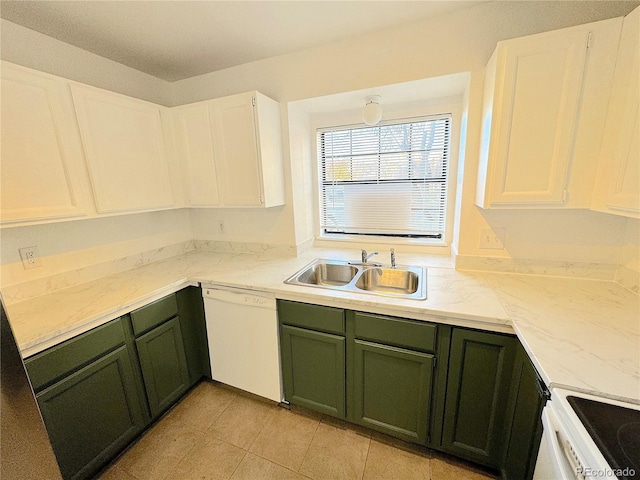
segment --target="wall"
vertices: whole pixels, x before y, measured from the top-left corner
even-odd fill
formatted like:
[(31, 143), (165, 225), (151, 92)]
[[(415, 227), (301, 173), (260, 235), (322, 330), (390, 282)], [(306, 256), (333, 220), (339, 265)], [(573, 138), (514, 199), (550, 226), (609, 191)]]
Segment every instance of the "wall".
[(171, 88), (170, 83), (58, 40), (4, 19), (0, 19), (0, 59), (59, 76), (163, 105), (169, 105), (171, 101)]
[(640, 242), (640, 219), (629, 219), (624, 237), (623, 245), (620, 251), (620, 255), (619, 262), (620, 266), (616, 274), (616, 280), (623, 286), (636, 293), (640, 293), (640, 249), (638, 245)]
[[(192, 249), (193, 245), (189, 211), (184, 209), (162, 211), (21, 227), (4, 228), (0, 231), (2, 276), (1, 280), (3, 296), (8, 303), (49, 290), (85, 282)], [(23, 269), (18, 249), (37, 245), (42, 263), (41, 268)], [(29, 292), (22, 291), (19, 285), (30, 281)]]
[[(87, 220), (78, 220), (44, 225), (3, 228), (0, 232), (2, 274), (0, 278), (5, 301), (15, 301), (28, 294), (16, 286), (31, 281), (30, 294), (36, 294), (50, 284), (57, 288), (109, 274), (192, 247), (192, 237), (189, 212), (184, 209)], [(159, 79), (13, 23), (2, 19), (0, 25), (1, 35), (0, 56), (3, 60), (127, 95), (166, 105), (170, 104), (170, 84)], [(42, 267), (24, 270), (17, 249), (33, 245), (38, 246), (42, 262)]]
[[(288, 115), (288, 102), (461, 72), (471, 72), (465, 115), (467, 122), (467, 146), (459, 155), (464, 161), (457, 214), (460, 222), (454, 243), (461, 255), (475, 256), (474, 245), (482, 228), (508, 225), (508, 243), (516, 248), (497, 254), (497, 258), (523, 255), (535, 260), (611, 265), (614, 257), (637, 267), (637, 221), (588, 212), (542, 212), (511, 215), (500, 212), (486, 216), (473, 205), (484, 66), (498, 40), (624, 15), (639, 2), (526, 2), (491, 2), (424, 21), (312, 49), (247, 64), (171, 84), (4, 20), (1, 21), (1, 59), (164, 105), (175, 105), (255, 89), (281, 101), (287, 196), (287, 206), (261, 210), (178, 210), (39, 226), (2, 229), (2, 285), (14, 285), (27, 280), (44, 281), (49, 276), (75, 270), (78, 278), (90, 278), (86, 264), (113, 265), (113, 259), (127, 257), (122, 266), (152, 258), (142, 252), (188, 248), (189, 239), (277, 244), (294, 249), (307, 243), (312, 231), (313, 212), (308, 183), (313, 152), (309, 152), (310, 141), (296, 133), (308, 128), (308, 119)], [(17, 248), (38, 244), (44, 261), (42, 269), (22, 270), (17, 259)], [(550, 232), (554, 242), (546, 242), (543, 232)], [(224, 221), (224, 233), (219, 233), (219, 221)]]
[[(174, 104), (186, 103), (256, 88), (284, 104), (293, 101), (462, 72), (470, 72), (470, 88), (465, 112), (467, 146), (460, 155), (464, 162), (457, 205), (458, 229), (454, 243), (461, 260), (459, 266), (465, 268), (487, 268), (478, 260), (484, 257), (519, 260), (515, 262), (494, 263), (495, 267), (515, 269), (527, 264), (525, 271), (536, 273), (573, 274), (572, 270), (595, 270), (598, 278), (613, 278), (627, 219), (579, 211), (543, 211), (493, 214), (481, 211), (474, 204), (484, 67), (497, 41), (623, 15), (629, 12), (638, 2), (490, 2), (442, 16), (350, 40), (247, 64), (172, 83)], [(292, 223), (297, 225), (292, 244), (302, 244), (309, 230), (298, 228), (299, 223), (308, 224), (312, 199), (298, 187), (298, 178), (305, 178), (311, 155), (300, 154), (300, 141), (296, 140), (292, 149), (285, 152), (285, 160), (291, 167), (291, 175), (287, 176), (288, 198), (293, 198), (292, 184), (297, 190), (295, 208), (268, 213), (256, 211), (235, 220), (233, 212), (220, 211), (218, 215), (232, 231), (241, 229), (240, 222), (259, 223), (270, 233), (270, 226)], [(482, 229), (508, 227), (507, 249), (498, 251), (477, 249)], [(300, 130), (300, 118), (290, 125), (283, 123), (286, 138)], [(193, 217), (194, 229), (201, 230), (201, 219)], [(540, 268), (532, 269), (534, 263), (541, 263)]]

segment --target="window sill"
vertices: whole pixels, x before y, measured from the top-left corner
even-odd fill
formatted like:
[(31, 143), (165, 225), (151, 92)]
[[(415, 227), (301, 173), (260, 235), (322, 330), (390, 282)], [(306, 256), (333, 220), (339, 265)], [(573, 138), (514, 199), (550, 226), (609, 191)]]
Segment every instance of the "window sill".
[(393, 248), (400, 252), (408, 252), (443, 255), (450, 255), (450, 245), (443, 240), (439, 239), (394, 238), (369, 236), (347, 235), (335, 235), (327, 236), (321, 235), (315, 237), (314, 246), (318, 247), (335, 248), (340, 245), (346, 248), (385, 249)]

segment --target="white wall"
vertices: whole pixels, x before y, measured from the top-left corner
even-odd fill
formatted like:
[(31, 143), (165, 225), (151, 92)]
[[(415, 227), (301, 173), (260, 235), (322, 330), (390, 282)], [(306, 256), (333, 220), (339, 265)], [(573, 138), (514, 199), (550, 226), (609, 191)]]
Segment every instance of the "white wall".
[[(525, 255), (537, 258), (587, 259), (593, 262), (610, 262), (615, 251), (623, 258), (637, 258), (637, 240), (630, 220), (588, 212), (549, 212), (485, 215), (473, 203), (480, 122), (479, 117), (484, 66), (498, 40), (525, 35), (622, 15), (639, 2), (524, 2), (511, 2), (490, 2), (432, 19), (341, 42), (243, 65), (171, 84), (4, 20), (1, 21), (1, 59), (110, 90), (166, 105), (176, 105), (256, 89), (282, 102), (283, 138), (286, 166), (287, 206), (260, 210), (179, 210), (2, 230), (3, 283), (23, 281), (156, 248), (189, 238), (289, 245), (301, 244), (308, 236), (313, 215), (308, 199), (308, 181), (313, 153), (308, 153), (309, 142), (292, 133), (307, 128), (304, 118), (289, 118), (287, 103), (291, 101), (411, 81), (459, 72), (470, 72), (467, 115), (467, 147), (461, 154), (465, 158), (463, 188), (460, 197), (459, 251), (473, 256), (480, 229), (490, 225), (506, 225), (508, 229), (507, 243), (518, 248), (507, 250), (507, 255)], [(17, 266), (17, 247), (38, 245), (45, 261), (42, 268), (26, 271)], [(548, 242), (543, 231), (552, 231), (555, 243)], [(222, 219), (226, 232), (220, 235), (218, 223)]]
[(171, 97), (170, 83), (50, 37), (0, 18), (0, 59), (59, 76), (163, 105), (169, 105)]
[(617, 281), (627, 288), (637, 293), (640, 293), (640, 249), (638, 245), (640, 244), (640, 219), (628, 219), (627, 228), (624, 237), (622, 248), (620, 250), (619, 267), (616, 277)]
[(331, 43), (320, 47), (258, 61), (176, 82), (172, 86), (174, 104), (182, 104), (255, 89), (279, 101), (284, 102), (361, 89), (379, 85), (385, 85), (483, 68), (496, 45), (497, 41), (623, 15), (629, 12), (637, 2), (593, 1), (572, 2), (544, 1), (494, 1), (422, 21), (344, 41)]
[[(2, 276), (1, 283), (3, 288), (9, 286), (40, 279), (65, 272), (70, 272), (95, 265), (107, 263), (144, 252), (149, 252), (188, 242), (192, 239), (189, 211), (184, 209), (173, 210), (90, 219), (21, 227), (3, 228), (0, 232)], [(37, 245), (42, 261), (42, 267), (25, 270), (22, 265), (18, 249)], [(102, 272), (104, 275), (115, 273), (118, 269), (117, 265), (112, 268), (106, 265)], [(153, 252), (156, 258), (159, 252)]]
[[(65, 272), (77, 271), (85, 267), (107, 263), (144, 252), (149, 252), (187, 241), (192, 239), (189, 212), (185, 210), (175, 210), (86, 220), (78, 220), (34, 226), (4, 228), (0, 231), (2, 275), (0, 281), (3, 287), (46, 278)], [(170, 84), (159, 79), (13, 23), (2, 19), (0, 23), (0, 59), (123, 94), (166, 105), (170, 104)], [(42, 261), (42, 267), (26, 270), (22, 266), (17, 249), (37, 245)], [(117, 264), (94, 271), (108, 274), (118, 270)]]
[[(304, 51), (272, 58), (172, 83), (174, 105), (256, 89), (283, 103), (316, 97), (462, 72), (470, 72), (467, 113), (467, 145), (461, 156), (465, 159), (459, 208), (459, 235), (454, 242), (459, 254), (471, 256), (491, 256), (548, 260), (575, 261), (612, 264), (621, 246), (620, 233), (626, 229), (626, 219), (580, 211), (530, 211), (514, 214), (488, 215), (474, 205), (484, 66), (499, 40), (625, 15), (637, 2), (528, 2), (491, 2), (428, 20)], [(293, 209), (283, 209), (277, 213), (254, 211), (239, 218), (232, 212), (219, 211), (216, 218), (223, 218), (229, 231), (241, 231), (243, 221), (261, 225), (267, 232), (263, 239), (274, 238), (271, 233), (276, 225), (295, 224), (297, 229), (288, 241), (292, 244), (300, 243), (307, 231), (298, 225), (309, 225), (308, 197), (299, 197), (291, 192), (292, 183), (299, 190), (299, 178), (303, 177), (311, 157), (299, 152), (300, 143), (297, 139), (284, 154), (294, 176), (287, 175), (288, 194), (297, 198)], [(481, 230), (492, 226), (508, 228), (507, 248), (501, 251), (477, 249)], [(296, 134), (302, 126), (298, 117), (292, 125), (282, 124), (286, 136)], [(193, 216), (194, 231), (205, 230), (200, 223), (210, 219)]]

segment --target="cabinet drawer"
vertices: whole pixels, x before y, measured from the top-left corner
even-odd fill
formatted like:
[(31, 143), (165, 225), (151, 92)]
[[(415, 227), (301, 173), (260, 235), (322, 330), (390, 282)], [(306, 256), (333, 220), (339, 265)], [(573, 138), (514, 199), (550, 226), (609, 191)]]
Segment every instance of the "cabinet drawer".
[(25, 364), (33, 387), (36, 392), (64, 376), (86, 365), (106, 352), (124, 344), (125, 335), (121, 317), (108, 323), (98, 327), (26, 359)]
[(363, 313), (354, 312), (354, 332), (357, 339), (368, 340), (390, 345), (431, 352), (435, 351), (437, 326), (432, 324), (418, 321), (412, 321)]
[(137, 336), (147, 331), (173, 317), (178, 314), (178, 308), (175, 293), (154, 302), (141, 308), (131, 312), (131, 317), (134, 334)]
[(281, 301), (278, 301), (278, 312), (280, 321), (285, 324), (295, 326), (331, 333), (344, 334), (345, 330), (344, 310), (337, 308), (286, 301)]

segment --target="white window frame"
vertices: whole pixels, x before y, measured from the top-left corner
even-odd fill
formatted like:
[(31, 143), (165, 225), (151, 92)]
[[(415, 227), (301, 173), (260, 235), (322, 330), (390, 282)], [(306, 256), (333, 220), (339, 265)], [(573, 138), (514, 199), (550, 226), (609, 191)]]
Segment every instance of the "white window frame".
[(401, 107), (388, 114), (389, 106), (384, 107), (386, 122), (393, 123), (408, 121), (415, 117), (451, 115), (449, 162), (447, 173), (447, 186), (445, 220), (445, 230), (443, 239), (390, 237), (365, 235), (333, 234), (325, 235), (320, 230), (320, 182), (317, 137), (318, 130), (324, 129), (365, 126), (359, 116), (361, 112), (342, 112), (321, 115), (311, 118), (312, 158), (314, 197), (314, 227), (315, 245), (321, 247), (378, 247), (390, 246), (399, 247), (407, 251), (419, 251), (425, 253), (449, 254), (453, 235), (460, 141), (462, 110), (462, 101), (453, 103), (448, 99), (442, 103), (420, 108)]

